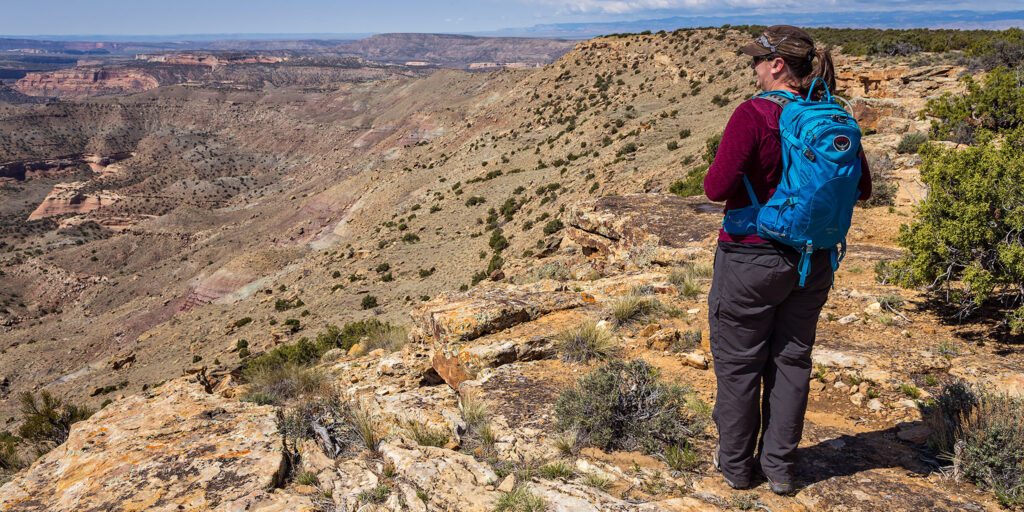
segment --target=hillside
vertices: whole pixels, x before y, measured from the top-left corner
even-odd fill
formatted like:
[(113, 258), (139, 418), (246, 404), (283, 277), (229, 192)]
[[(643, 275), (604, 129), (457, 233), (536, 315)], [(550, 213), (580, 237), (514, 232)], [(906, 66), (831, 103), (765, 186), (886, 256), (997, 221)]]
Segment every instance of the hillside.
[[(669, 282), (671, 269), (710, 264), (720, 205), (668, 195), (671, 184), (699, 171), (707, 139), (720, 133), (732, 109), (754, 92), (746, 58), (734, 52), (748, 36), (721, 29), (590, 39), (541, 69), (471, 73), (445, 69), (425, 77), (389, 76), (380, 80), (326, 84), (315, 90), (260, 88), (246, 90), (204, 84), (161, 86), (130, 95), (0, 107), (0, 165), (9, 171), (1, 189), (5, 230), (0, 235), (0, 419), (16, 429), (19, 393), (45, 390), (74, 404), (105, 408), (73, 432), (72, 439), (11, 481), (0, 503), (19, 510), (74, 509), (40, 499), (54, 483), (45, 477), (68, 458), (119, 474), (114, 458), (146, 453), (147, 447), (123, 441), (81, 456), (101, 427), (127, 433), (137, 411), (175, 409), (196, 424), (177, 423), (169, 412), (153, 446), (172, 446), (187, 434), (208, 440), (218, 466), (188, 450), (146, 455), (154, 475), (180, 474), (189, 484), (180, 489), (82, 486), (77, 497), (100, 508), (130, 501), (171, 509), (179, 504), (221, 509), (243, 502), (292, 511), (301, 505), (349, 507), (385, 484), (387, 509), (431, 503), (443, 510), (488, 510), (506, 483), (501, 464), (555, 457), (552, 409), (557, 393), (594, 366), (557, 360), (553, 335), (589, 319), (603, 320), (619, 295), (643, 285), (667, 308), (615, 331), (622, 352), (660, 367), (665, 378), (692, 386), (692, 396), (706, 404), (714, 394), (714, 376), (707, 366), (706, 278), (687, 296)], [(988, 337), (986, 326), (947, 326), (916, 293), (874, 283), (870, 268), (900, 254), (893, 239), (921, 194), (915, 180), (919, 156), (894, 152), (902, 134), (927, 129), (916, 114), (928, 97), (959, 88), (955, 66), (875, 65), (864, 59), (840, 58), (842, 86), (869, 134), (864, 141), (877, 179), (900, 184), (894, 208), (857, 209), (851, 247), (822, 321), (814, 359), (822, 368), (808, 415), (806, 484), (791, 509), (988, 510), (996, 507), (987, 494), (947, 484), (919, 452), (921, 412), (898, 387), (911, 381), (927, 394), (955, 378), (986, 381), (1002, 390), (1022, 392), (1021, 354)], [(238, 403), (244, 360), (368, 317), (407, 327), (410, 341), (399, 351), (335, 352), (318, 366), (343, 397), (361, 397), (395, 435), (369, 460), (350, 450), (332, 460), (306, 440), (302, 458), (269, 464), (214, 490), (187, 479), (248, 464), (201, 414), (220, 415), (253, 431), (251, 453), (273, 452), (281, 439), (273, 432), (271, 407)], [(526, 480), (554, 509), (572, 510), (586, 502), (607, 510), (697, 510), (739, 508), (737, 498), (779, 509), (791, 506), (759, 488), (752, 497), (727, 491), (709, 466), (712, 438), (696, 436), (697, 463), (682, 473), (647, 455), (587, 448), (572, 460), (576, 471), (609, 480), (602, 490), (561, 475)], [(456, 402), (467, 382), (492, 409), (492, 453), (470, 438)], [(401, 436), (400, 419), (411, 417), (466, 437), (463, 445), (420, 448)], [(906, 297), (908, 323), (879, 315), (877, 299), (890, 293)], [(318, 474), (320, 491), (281, 472), (288, 463)], [(705, 334), (680, 352), (669, 342), (696, 328)]]

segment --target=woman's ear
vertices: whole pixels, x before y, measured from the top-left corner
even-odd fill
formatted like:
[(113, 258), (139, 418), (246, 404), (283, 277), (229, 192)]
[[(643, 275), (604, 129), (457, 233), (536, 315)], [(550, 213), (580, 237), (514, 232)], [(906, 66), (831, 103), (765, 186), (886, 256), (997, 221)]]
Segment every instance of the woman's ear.
[(781, 57), (777, 57), (771, 61), (770, 66), (770, 72), (774, 75), (778, 75), (782, 73), (786, 66), (785, 60)]

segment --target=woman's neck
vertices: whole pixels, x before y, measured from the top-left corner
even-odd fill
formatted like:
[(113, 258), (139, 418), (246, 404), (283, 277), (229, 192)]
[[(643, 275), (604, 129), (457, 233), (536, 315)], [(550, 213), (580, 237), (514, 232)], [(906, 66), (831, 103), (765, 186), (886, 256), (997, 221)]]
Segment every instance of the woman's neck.
[(799, 94), (799, 90), (795, 87), (791, 85), (788, 81), (784, 80), (772, 80), (770, 84), (766, 84), (765, 91), (774, 90), (781, 90), (790, 92), (795, 94)]

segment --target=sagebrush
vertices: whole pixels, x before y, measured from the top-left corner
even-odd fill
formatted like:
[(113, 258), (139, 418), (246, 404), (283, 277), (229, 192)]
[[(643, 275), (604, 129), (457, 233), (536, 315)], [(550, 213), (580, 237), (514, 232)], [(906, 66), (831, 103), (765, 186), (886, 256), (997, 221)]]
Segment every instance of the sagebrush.
[(942, 393), (936, 397), (934, 406), (930, 408), (926, 419), (931, 429), (929, 445), (940, 452), (940, 456), (952, 462), (955, 478), (964, 478), (993, 491), (998, 501), (1006, 506), (1024, 506), (1024, 413), (1024, 398), (1007, 395), (956, 383), (943, 388)]
[(659, 370), (640, 359), (627, 362), (613, 360), (579, 379), (576, 385), (560, 393), (555, 408), (558, 425), (563, 430), (574, 430), (587, 443), (603, 450), (608, 449), (658, 451), (668, 445), (682, 445), (703, 429), (700, 419), (687, 417), (683, 412), (690, 394), (688, 389), (659, 381)]

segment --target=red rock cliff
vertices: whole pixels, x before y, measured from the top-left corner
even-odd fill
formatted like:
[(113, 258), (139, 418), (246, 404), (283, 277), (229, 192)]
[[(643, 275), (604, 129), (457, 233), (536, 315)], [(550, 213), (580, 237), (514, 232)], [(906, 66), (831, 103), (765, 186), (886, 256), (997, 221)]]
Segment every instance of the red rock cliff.
[(47, 72), (30, 73), (15, 84), (15, 89), (24, 94), (32, 96), (43, 96), (69, 98), (136, 92), (158, 87), (159, 83), (156, 78), (138, 69), (70, 68)]

